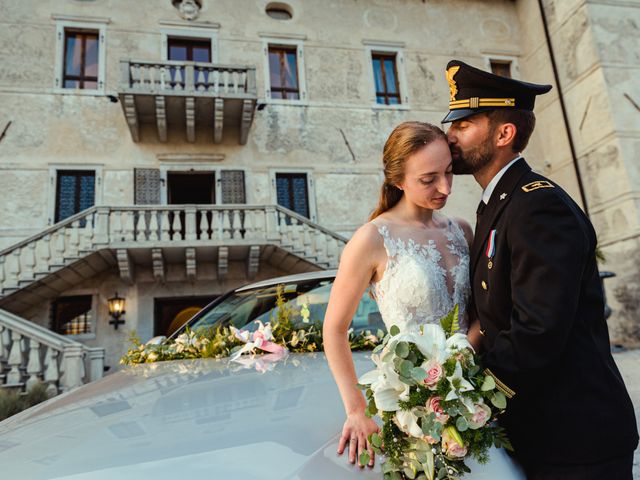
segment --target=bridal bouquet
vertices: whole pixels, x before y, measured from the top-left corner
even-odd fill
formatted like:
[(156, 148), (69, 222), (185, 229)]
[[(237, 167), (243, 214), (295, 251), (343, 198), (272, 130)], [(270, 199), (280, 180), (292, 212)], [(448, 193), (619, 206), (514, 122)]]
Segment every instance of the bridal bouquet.
[[(384, 479), (456, 479), (470, 471), (464, 460), (471, 456), (481, 463), (487, 463), (489, 449), (492, 445), (512, 449), (503, 429), (495, 423), (496, 416), (506, 408), (506, 398), (492, 376), (482, 370), (465, 335), (458, 332), (458, 307), (439, 323), (423, 325), (412, 331), (401, 332), (397, 325), (393, 327), (371, 356), (377, 368), (360, 377), (359, 383), (366, 392), (368, 403), (366, 414), (371, 417), (379, 413), (383, 421), (381, 432), (372, 434), (368, 439), (375, 453), (386, 457), (382, 465)], [(369, 455), (365, 451), (360, 458), (361, 465), (369, 462)]]

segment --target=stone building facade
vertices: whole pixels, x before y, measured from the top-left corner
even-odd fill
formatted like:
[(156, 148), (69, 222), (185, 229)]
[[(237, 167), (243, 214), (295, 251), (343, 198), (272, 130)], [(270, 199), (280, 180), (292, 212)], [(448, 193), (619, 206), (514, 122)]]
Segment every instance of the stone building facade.
[[(133, 4), (126, 0), (0, 0), (2, 68), (0, 72), (0, 308), (40, 325), (59, 330), (65, 312), (83, 311), (83, 324), (65, 333), (87, 345), (106, 347), (106, 363), (115, 368), (130, 329), (136, 329), (143, 339), (165, 333), (170, 323), (227, 290), (251, 280), (336, 266), (341, 246), (375, 206), (381, 183), (381, 148), (392, 127), (410, 118), (438, 124), (447, 110), (448, 90), (443, 68), (451, 58), (555, 87), (537, 103), (538, 127), (525, 155), (530, 164), (565, 186), (581, 204), (585, 200), (608, 262), (603, 266), (619, 275), (608, 284), (609, 301), (615, 312), (610, 324), (614, 341), (628, 343), (639, 337), (640, 265), (639, 169), (636, 159), (640, 144), (639, 7), (636, 1), (544, 0), (542, 11), (536, 0), (372, 0), (364, 3), (350, 0), (269, 2), (264, 0), (147, 0)], [(456, 178), (447, 213), (472, 220), (481, 190), (470, 177)], [(107, 299), (117, 293), (126, 299), (125, 324), (116, 330), (109, 323)]]

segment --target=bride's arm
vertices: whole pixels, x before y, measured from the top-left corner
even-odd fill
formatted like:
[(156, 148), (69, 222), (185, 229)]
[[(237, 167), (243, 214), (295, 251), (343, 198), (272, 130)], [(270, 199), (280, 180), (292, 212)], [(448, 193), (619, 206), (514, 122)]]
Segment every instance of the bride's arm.
[(359, 229), (348, 243), (342, 254), (336, 278), (332, 288), (323, 326), (323, 340), (325, 354), (341, 395), (347, 417), (342, 432), (337, 453), (341, 455), (348, 444), (349, 448), (349, 462), (354, 463), (361, 453), (367, 450), (371, 458), (368, 466), (373, 466), (374, 462), (373, 452), (366, 439), (369, 434), (379, 430), (377, 424), (365, 415), (366, 402), (361, 391), (357, 386), (357, 380), (347, 332), (358, 305), (376, 270), (378, 261), (376, 254), (380, 247), (374, 225), (368, 224)]

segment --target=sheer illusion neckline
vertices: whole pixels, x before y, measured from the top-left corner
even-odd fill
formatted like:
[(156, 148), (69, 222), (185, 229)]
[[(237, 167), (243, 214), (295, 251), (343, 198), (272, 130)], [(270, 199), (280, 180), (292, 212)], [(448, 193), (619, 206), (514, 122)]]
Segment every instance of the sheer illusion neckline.
[(387, 262), (379, 280), (371, 282), (372, 290), (380, 309), (384, 321), (387, 326), (398, 324), (406, 326), (437, 321), (458, 304), (462, 316), (470, 294), (469, 277), (469, 248), (461, 227), (456, 221), (445, 217), (446, 226), (440, 229), (433, 229), (408, 227), (376, 219), (371, 222), (383, 239), (387, 258)]

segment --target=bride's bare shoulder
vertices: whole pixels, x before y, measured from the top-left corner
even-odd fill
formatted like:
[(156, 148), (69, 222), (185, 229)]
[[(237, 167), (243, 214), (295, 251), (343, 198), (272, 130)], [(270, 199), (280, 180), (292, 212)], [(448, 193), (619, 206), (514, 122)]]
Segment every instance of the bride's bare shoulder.
[(379, 230), (379, 226), (372, 222), (368, 222), (357, 229), (351, 238), (348, 243), (370, 248), (378, 248), (383, 247), (383, 239)]

